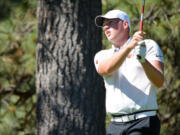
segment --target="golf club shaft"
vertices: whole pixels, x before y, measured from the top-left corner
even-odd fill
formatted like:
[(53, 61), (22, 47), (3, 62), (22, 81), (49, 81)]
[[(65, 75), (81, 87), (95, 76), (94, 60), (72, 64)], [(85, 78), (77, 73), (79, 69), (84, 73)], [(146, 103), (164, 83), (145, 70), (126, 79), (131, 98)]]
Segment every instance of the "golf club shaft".
[(145, 0), (143, 0), (142, 9), (141, 10), (141, 14), (140, 27), (140, 31), (143, 31), (143, 23), (144, 11), (145, 4)]
[[(145, 0), (143, 0), (142, 9), (141, 10), (141, 14), (140, 27), (140, 31), (143, 31), (143, 24), (144, 10), (145, 4)], [(143, 41), (140, 43), (139, 44), (140, 46), (145, 47), (145, 42)], [(141, 60), (142, 59), (141, 55), (137, 55), (137, 59)]]

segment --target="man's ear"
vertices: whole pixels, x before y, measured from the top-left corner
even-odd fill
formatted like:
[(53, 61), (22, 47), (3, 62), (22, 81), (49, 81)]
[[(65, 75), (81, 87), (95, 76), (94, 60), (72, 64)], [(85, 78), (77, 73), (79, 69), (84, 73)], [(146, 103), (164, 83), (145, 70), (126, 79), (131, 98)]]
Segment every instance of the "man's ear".
[(127, 21), (123, 21), (123, 25), (125, 29), (129, 29), (129, 26)]

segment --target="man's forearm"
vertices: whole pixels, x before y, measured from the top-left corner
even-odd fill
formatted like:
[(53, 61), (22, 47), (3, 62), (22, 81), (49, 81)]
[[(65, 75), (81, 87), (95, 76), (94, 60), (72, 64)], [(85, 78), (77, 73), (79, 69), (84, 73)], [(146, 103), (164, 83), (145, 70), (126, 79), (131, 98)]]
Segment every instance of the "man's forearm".
[(164, 66), (163, 63), (159, 62), (160, 61), (155, 61), (151, 63), (146, 60), (143, 64), (142, 62), (142, 65), (146, 74), (149, 79), (155, 86), (159, 88), (163, 86), (164, 81), (164, 77), (163, 70)]
[(99, 74), (104, 75), (110, 75), (114, 72), (121, 66), (125, 59), (128, 55), (131, 50), (131, 48), (129, 48), (128, 46), (122, 49), (118, 52), (116, 53), (110, 58), (100, 63), (99, 66), (98, 70)]

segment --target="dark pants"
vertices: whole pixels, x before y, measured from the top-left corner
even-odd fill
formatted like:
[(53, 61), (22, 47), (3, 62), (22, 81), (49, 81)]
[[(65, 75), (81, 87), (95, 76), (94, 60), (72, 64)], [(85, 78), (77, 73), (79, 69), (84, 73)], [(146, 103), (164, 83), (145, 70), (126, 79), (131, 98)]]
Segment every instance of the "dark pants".
[(156, 116), (152, 116), (150, 117), (143, 118), (136, 120), (132, 121), (123, 123), (121, 122), (111, 122), (108, 127), (107, 130), (107, 135), (159, 135), (160, 133), (160, 121), (158, 117)]

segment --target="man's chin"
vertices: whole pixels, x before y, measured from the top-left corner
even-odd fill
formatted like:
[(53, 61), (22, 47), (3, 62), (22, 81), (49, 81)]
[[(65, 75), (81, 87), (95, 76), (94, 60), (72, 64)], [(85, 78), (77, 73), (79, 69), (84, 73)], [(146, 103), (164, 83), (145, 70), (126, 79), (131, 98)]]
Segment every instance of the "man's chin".
[(108, 39), (112, 44), (114, 40), (112, 37), (108, 37)]

